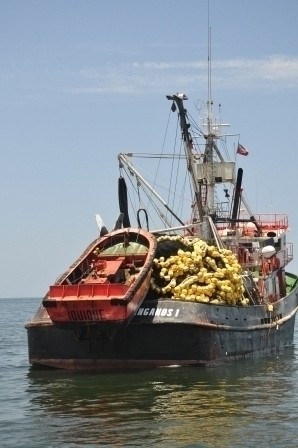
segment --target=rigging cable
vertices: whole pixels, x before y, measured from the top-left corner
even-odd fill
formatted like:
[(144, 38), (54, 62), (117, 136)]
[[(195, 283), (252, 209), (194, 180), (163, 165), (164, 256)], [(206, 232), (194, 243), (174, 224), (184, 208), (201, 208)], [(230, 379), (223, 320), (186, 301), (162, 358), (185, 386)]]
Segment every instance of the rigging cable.
[[(171, 111), (170, 109), (167, 122), (166, 129), (164, 137), (161, 152), (161, 156), (164, 152), (164, 150), (166, 139), (168, 132), (169, 124), (171, 115)], [(155, 188), (157, 177), (158, 179), (158, 173), (160, 168), (161, 158), (159, 158), (159, 160), (155, 174), (154, 180), (152, 184), (152, 187)], [(148, 207), (151, 201), (152, 203), (152, 194), (150, 194), (149, 196)]]
[[(172, 158), (171, 171), (169, 187), (168, 194), (167, 202), (170, 204), (170, 195), (172, 183), (174, 167), (175, 158), (176, 152), (177, 142), (177, 138), (179, 126), (179, 115), (177, 118), (176, 132), (175, 136), (174, 149), (174, 157)], [(171, 207), (173, 211), (174, 208), (175, 194), (177, 186), (178, 175), (180, 163), (180, 158), (178, 158), (178, 161), (176, 171), (176, 180), (173, 193), (172, 196), (172, 202)], [(181, 144), (180, 147), (180, 154), (178, 155), (181, 155)]]

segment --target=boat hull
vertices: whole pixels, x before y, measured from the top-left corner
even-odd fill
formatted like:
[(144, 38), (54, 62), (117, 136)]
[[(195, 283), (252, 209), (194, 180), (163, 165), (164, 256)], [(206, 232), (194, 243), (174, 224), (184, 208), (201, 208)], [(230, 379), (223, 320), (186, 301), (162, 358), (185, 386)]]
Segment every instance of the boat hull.
[(29, 355), (30, 362), (34, 365), (76, 370), (117, 371), (128, 369), (178, 365), (208, 365), (241, 358), (256, 357), (281, 351), (287, 346), (292, 345), (298, 300), (297, 287), (287, 297), (273, 304), (273, 308), (263, 305), (248, 307), (224, 306), (165, 299), (151, 300), (144, 301), (129, 326), (117, 328), (105, 328), (98, 323), (86, 326), (74, 323), (69, 325), (54, 324), (49, 318), (45, 309), (41, 307), (32, 321), (27, 324)]

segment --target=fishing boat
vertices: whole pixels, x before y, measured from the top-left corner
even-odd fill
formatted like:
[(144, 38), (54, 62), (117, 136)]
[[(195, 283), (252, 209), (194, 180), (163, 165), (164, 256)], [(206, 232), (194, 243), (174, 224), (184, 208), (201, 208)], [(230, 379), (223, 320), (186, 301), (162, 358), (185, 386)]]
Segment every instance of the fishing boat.
[[(28, 335), (29, 359), (31, 365), (80, 370), (115, 371), (128, 369), (180, 365), (207, 365), (244, 358), (276, 353), (292, 345), (296, 313), (298, 308), (298, 277), (286, 270), (293, 257), (293, 245), (286, 240), (289, 229), (288, 215), (284, 213), (262, 214), (252, 212), (244, 193), (243, 168), (237, 168), (240, 157), (247, 156), (248, 151), (237, 139), (228, 152), (226, 128), (216, 116), (210, 93), (200, 125), (192, 119), (185, 106), (186, 94), (167, 95), (172, 115), (178, 117), (177, 125), (181, 133), (181, 139), (171, 152), (150, 155), (137, 153), (119, 154), (119, 207), (122, 218), (121, 229), (101, 237), (88, 248), (85, 254), (52, 286), (32, 320), (26, 326)], [(125, 235), (133, 235), (133, 243), (141, 244), (142, 263), (147, 267), (133, 286), (124, 286), (126, 280), (116, 281), (116, 289), (109, 293), (109, 261), (110, 255), (112, 275), (131, 264), (137, 267), (138, 255), (134, 260), (121, 252), (125, 249)], [(136, 183), (129, 198), (135, 198), (136, 229), (131, 228), (131, 215), (127, 192), (126, 177)], [(158, 162), (158, 169), (149, 181), (137, 165), (145, 159), (147, 172), (154, 160)], [(136, 298), (131, 311), (127, 311), (130, 294)], [(165, 177), (170, 191), (164, 200), (161, 192), (166, 190)], [(171, 179), (174, 172), (181, 181)], [(159, 184), (157, 178), (160, 171), (162, 180)], [(103, 272), (102, 253), (106, 264)], [(94, 262), (94, 251), (98, 253)]]
[(157, 243), (154, 235), (141, 229), (117, 229), (109, 233), (105, 233), (92, 243), (71, 267), (52, 285), (43, 301), (43, 306), (47, 311), (50, 318), (53, 322), (74, 322), (87, 323), (100, 321), (102, 325), (128, 324), (135, 314), (148, 292), (150, 285), (152, 265)]

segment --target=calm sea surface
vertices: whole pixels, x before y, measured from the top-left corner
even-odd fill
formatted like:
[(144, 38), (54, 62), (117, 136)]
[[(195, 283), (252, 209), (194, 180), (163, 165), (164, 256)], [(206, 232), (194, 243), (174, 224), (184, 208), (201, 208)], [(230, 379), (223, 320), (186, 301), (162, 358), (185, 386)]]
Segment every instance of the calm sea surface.
[(297, 322), (294, 347), (287, 350), (285, 354), (256, 361), (241, 361), (220, 367), (212, 368), (170, 368), (122, 374), (77, 374), (51, 370), (39, 371), (30, 369), (27, 358), (27, 343), (24, 323), (31, 318), (39, 303), (40, 299), (0, 299), (0, 385), (0, 447), (136, 447), (140, 446), (173, 447), (218, 447), (222, 448), (271, 447), (298, 448), (298, 318)]

